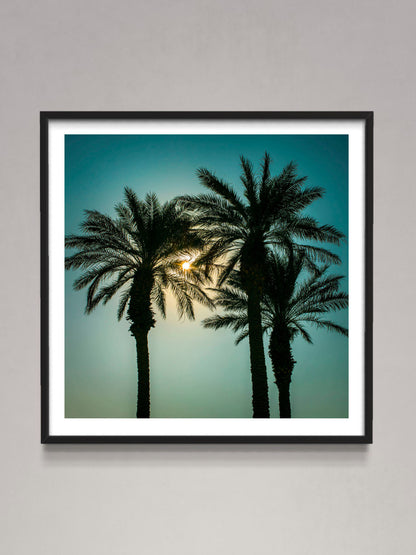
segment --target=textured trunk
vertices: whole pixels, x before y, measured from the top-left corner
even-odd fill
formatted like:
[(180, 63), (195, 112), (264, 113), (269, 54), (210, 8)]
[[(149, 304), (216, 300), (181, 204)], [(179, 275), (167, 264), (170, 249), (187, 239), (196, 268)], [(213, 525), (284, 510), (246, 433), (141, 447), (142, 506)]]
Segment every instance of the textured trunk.
[(150, 371), (149, 360), (148, 337), (148, 332), (144, 331), (136, 331), (135, 335), (137, 359), (138, 379), (137, 409), (136, 414), (137, 418), (150, 418)]
[(150, 373), (149, 360), (148, 333), (155, 323), (154, 316), (151, 305), (151, 292), (153, 285), (153, 276), (150, 268), (142, 268), (136, 272), (133, 283), (130, 295), (131, 295), (128, 312), (128, 319), (132, 322), (130, 330), (136, 341), (136, 348), (138, 380), (137, 409), (136, 414), (137, 418), (150, 418)]
[(249, 334), (250, 359), (251, 367), (252, 389), (253, 418), (270, 418), (269, 404), (267, 374), (265, 359), (261, 317), (260, 300), (259, 295), (254, 292), (248, 292), (248, 312)]
[(291, 378), (295, 361), (293, 359), (291, 349), (289, 332), (286, 327), (279, 328), (275, 327), (272, 332), (269, 347), (269, 352), (272, 363), (273, 370), (275, 378), (275, 382), (278, 388), (279, 396), (279, 408), (280, 418), (291, 418), (290, 389)]
[(290, 381), (282, 380), (277, 383), (279, 394), (279, 408), (280, 418), (291, 418), (290, 390)]

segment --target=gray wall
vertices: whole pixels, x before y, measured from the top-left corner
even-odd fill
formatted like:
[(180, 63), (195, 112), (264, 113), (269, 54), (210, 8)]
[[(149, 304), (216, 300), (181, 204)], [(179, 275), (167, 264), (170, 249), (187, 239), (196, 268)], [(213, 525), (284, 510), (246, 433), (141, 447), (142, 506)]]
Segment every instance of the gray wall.
[[(414, 484), (415, 455), (413, 422), (416, 379), (412, 355), (415, 262), (413, 236), (415, 231), (413, 167), (415, 152), (414, 8), (411, 1), (323, 0), (264, 1), (80, 0), (3, 0), (0, 6), (0, 126), (1, 325), (1, 479), (0, 552), (7, 554), (111, 554), (139, 552), (152, 554), (271, 553), (332, 555), (414, 553)], [(164, 446), (41, 446), (39, 442), (39, 315), (38, 110), (163, 110), (375, 110), (375, 421), (373, 446), (257, 446)]]

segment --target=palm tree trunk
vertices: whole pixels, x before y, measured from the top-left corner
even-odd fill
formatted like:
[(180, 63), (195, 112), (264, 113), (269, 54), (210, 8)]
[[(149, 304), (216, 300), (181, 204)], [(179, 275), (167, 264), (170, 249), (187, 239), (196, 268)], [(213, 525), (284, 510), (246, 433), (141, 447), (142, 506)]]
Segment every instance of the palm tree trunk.
[(136, 418), (150, 418), (150, 369), (149, 360), (148, 337), (148, 331), (143, 330), (135, 331), (136, 349), (137, 359), (138, 381), (137, 407)]
[(272, 331), (269, 346), (269, 353), (272, 363), (273, 372), (275, 377), (275, 382), (278, 388), (279, 396), (279, 410), (280, 418), (291, 418), (290, 386), (291, 382), (291, 378), (295, 361), (293, 359), (290, 342), (290, 338), (288, 330), (284, 327), (278, 329), (276, 326)]
[(251, 367), (252, 389), (253, 418), (270, 418), (267, 375), (265, 360), (261, 317), (260, 302), (259, 296), (253, 291), (248, 294), (248, 316), (250, 359)]
[(136, 341), (136, 346), (138, 381), (137, 408), (136, 414), (137, 418), (150, 418), (150, 372), (149, 359), (148, 334), (150, 330), (155, 324), (154, 314), (151, 305), (151, 292), (154, 282), (151, 268), (145, 267), (141, 267), (136, 273), (130, 293), (130, 301), (128, 311), (128, 318), (132, 323), (130, 330)]
[(290, 380), (281, 380), (277, 383), (279, 394), (279, 408), (280, 418), (291, 418), (290, 390)]

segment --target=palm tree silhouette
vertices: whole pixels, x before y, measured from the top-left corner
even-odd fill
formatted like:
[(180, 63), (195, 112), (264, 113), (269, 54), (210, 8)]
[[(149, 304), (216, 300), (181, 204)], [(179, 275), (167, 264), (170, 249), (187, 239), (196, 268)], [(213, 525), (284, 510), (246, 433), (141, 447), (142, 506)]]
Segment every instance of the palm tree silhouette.
[[(250, 162), (241, 156), (242, 180), (245, 202), (241, 199), (232, 187), (206, 169), (198, 169), (197, 174), (202, 184), (213, 193), (194, 196), (183, 196), (178, 199), (182, 206), (195, 217), (197, 228), (208, 247), (197, 263), (208, 270), (214, 267), (219, 268), (218, 287), (223, 284), (235, 267), (240, 268), (241, 286), (247, 297), (247, 309), (252, 389), (253, 418), (266, 418), (270, 417), (266, 367), (262, 334), (261, 311), (261, 300), (264, 288), (268, 254), (272, 247), (290, 244), (294, 239), (324, 241), (338, 244), (343, 235), (332, 226), (326, 225), (319, 226), (315, 219), (300, 214), (304, 209), (324, 193), (321, 187), (304, 187), (306, 177), (299, 177), (296, 172), (296, 163), (290, 162), (277, 177), (272, 177), (270, 171), (270, 156), (266, 153), (262, 162), (260, 175), (256, 175)], [(305, 244), (304, 248), (309, 255), (325, 261), (339, 262), (338, 257), (325, 249)]]
[(124, 202), (116, 205), (117, 219), (112, 218), (97, 211), (86, 211), (86, 218), (81, 225), (83, 235), (68, 235), (65, 241), (66, 247), (78, 249), (76, 253), (65, 258), (66, 269), (83, 269), (84, 273), (73, 283), (76, 291), (88, 286), (86, 313), (90, 313), (101, 301), (105, 305), (117, 292), (121, 292), (118, 313), (118, 320), (122, 319), (127, 308), (127, 319), (131, 322), (130, 331), (136, 342), (138, 377), (137, 418), (150, 418), (150, 389), (148, 333), (155, 325), (155, 306), (164, 319), (166, 315), (166, 291), (170, 290), (176, 299), (179, 316), (186, 316), (194, 320), (193, 300), (213, 308), (213, 304), (201, 286), (206, 280), (206, 276), (189, 262), (203, 245), (198, 233), (192, 229), (193, 223), (189, 216), (180, 211), (176, 203), (171, 201), (161, 205), (155, 194), (148, 194), (142, 202), (131, 189), (126, 188)]
[[(328, 264), (320, 268), (311, 264), (305, 251), (290, 249), (287, 256), (274, 253), (270, 255), (262, 305), (262, 318), (263, 332), (270, 331), (269, 350), (276, 385), (278, 386), (280, 418), (291, 418), (290, 385), (295, 362), (292, 355), (292, 342), (299, 333), (307, 342), (312, 343), (310, 333), (304, 328), (305, 324), (311, 324), (319, 328), (323, 328), (343, 334), (348, 335), (347, 329), (323, 317), (325, 313), (342, 309), (348, 307), (348, 295), (338, 289), (343, 276), (327, 274)], [(239, 272), (234, 271), (229, 277), (225, 286), (216, 290), (216, 304), (226, 309), (224, 315), (215, 315), (202, 321), (205, 327), (216, 329), (228, 327), (239, 333), (236, 344), (248, 336), (248, 300), (242, 284)], [(304, 280), (300, 279), (304, 269), (310, 272)]]

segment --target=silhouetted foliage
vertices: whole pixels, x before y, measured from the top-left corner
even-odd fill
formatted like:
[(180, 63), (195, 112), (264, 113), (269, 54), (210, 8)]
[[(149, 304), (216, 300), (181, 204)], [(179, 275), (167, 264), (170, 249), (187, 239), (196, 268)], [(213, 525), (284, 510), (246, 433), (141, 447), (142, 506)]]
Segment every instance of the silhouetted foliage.
[(254, 417), (269, 417), (268, 385), (262, 336), (261, 305), (265, 285), (269, 255), (272, 249), (286, 248), (296, 242), (296, 249), (307, 253), (309, 261), (339, 262), (339, 258), (328, 250), (303, 242), (310, 240), (338, 244), (344, 235), (330, 225), (320, 225), (311, 217), (302, 215), (303, 210), (324, 193), (322, 188), (305, 186), (306, 177), (298, 177), (296, 170), (296, 165), (292, 162), (285, 167), (279, 175), (273, 177), (270, 172), (270, 157), (266, 152), (259, 174), (255, 173), (252, 164), (241, 156), (242, 178), (245, 199), (240, 198), (232, 187), (206, 169), (199, 169), (197, 173), (201, 184), (212, 192), (195, 196), (185, 195), (178, 199), (182, 207), (195, 218), (196, 227), (207, 247), (197, 264), (208, 273), (214, 269), (218, 269), (218, 286), (224, 284), (235, 269), (239, 269), (241, 288), (247, 299), (248, 334), (249, 338)]
[(83, 234), (66, 236), (66, 248), (78, 249), (76, 253), (66, 258), (65, 263), (66, 269), (82, 269), (84, 273), (73, 283), (76, 290), (88, 287), (86, 313), (90, 313), (101, 301), (104, 305), (119, 292), (120, 298), (117, 317), (120, 321), (127, 309), (127, 319), (131, 322), (130, 330), (136, 341), (138, 378), (137, 417), (148, 418), (150, 414), (150, 395), (148, 333), (155, 324), (155, 307), (164, 318), (166, 314), (166, 291), (170, 290), (175, 295), (179, 315), (194, 319), (193, 300), (210, 307), (214, 306), (201, 285), (207, 281), (207, 275), (193, 265), (184, 273), (181, 264), (186, 260), (190, 260), (198, 254), (204, 242), (193, 226), (193, 222), (189, 215), (180, 210), (174, 201), (160, 204), (155, 194), (148, 194), (142, 202), (131, 189), (126, 188), (124, 202), (115, 206), (117, 217), (113, 218), (94, 210), (86, 210), (86, 217), (81, 226)]
[[(348, 295), (339, 289), (342, 276), (338, 275), (328, 274), (329, 264), (320, 268), (311, 266), (306, 253), (298, 250), (289, 249), (286, 254), (271, 253), (268, 258), (267, 272), (261, 304), (262, 322), (262, 330), (270, 334), (269, 350), (274, 376), (279, 392), (280, 418), (291, 418), (290, 393), (290, 384), (295, 362), (293, 358), (291, 344), (298, 334), (308, 342), (313, 343), (309, 332), (305, 327), (305, 323), (347, 335), (347, 329), (324, 317), (326, 313), (343, 309), (348, 306)], [(204, 320), (204, 326), (213, 329), (229, 328), (239, 334), (236, 340), (237, 344), (249, 335), (248, 298), (242, 282), (241, 275), (238, 271), (232, 271), (225, 285), (215, 290), (215, 303), (226, 311), (223, 315), (217, 314)]]

